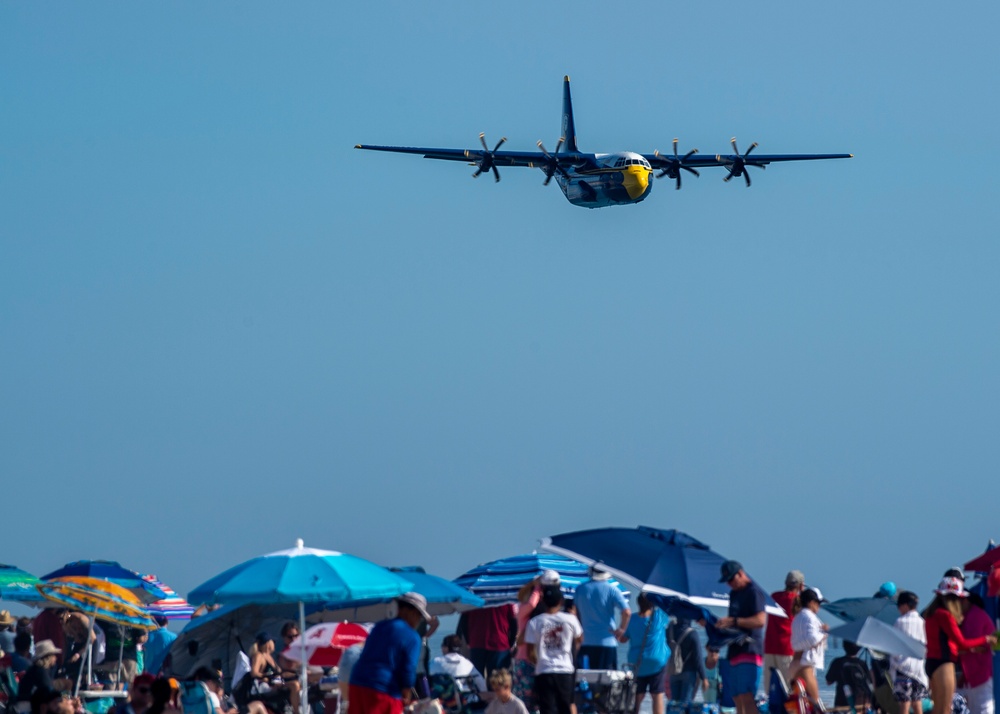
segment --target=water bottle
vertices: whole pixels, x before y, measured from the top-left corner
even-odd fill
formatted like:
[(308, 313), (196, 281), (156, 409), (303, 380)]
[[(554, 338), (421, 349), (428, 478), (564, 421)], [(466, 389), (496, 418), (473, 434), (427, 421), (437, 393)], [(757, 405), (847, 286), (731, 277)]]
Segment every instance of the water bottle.
[[(591, 701), (593, 694), (590, 688), (589, 682), (584, 677), (578, 685), (578, 688), (584, 701), (588, 703)], [(589, 670), (589, 657), (585, 655), (581, 658), (582, 669)]]

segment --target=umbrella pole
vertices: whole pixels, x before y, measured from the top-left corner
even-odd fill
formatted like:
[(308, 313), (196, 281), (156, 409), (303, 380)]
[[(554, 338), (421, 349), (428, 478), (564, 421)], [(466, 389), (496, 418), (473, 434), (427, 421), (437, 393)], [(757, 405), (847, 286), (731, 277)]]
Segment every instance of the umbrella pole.
[[(94, 633), (94, 627), (96, 620), (96, 607), (89, 620), (89, 627), (86, 641), (87, 645), (82, 656), (88, 657), (88, 668), (91, 657), (92, 650), (91, 639)], [(72, 696), (76, 697), (80, 690), (80, 685), (84, 667), (81, 660), (75, 685)]]
[(300, 704), (301, 714), (308, 714), (309, 709), (308, 700), (308, 689), (307, 666), (308, 657), (306, 652), (305, 633), (305, 625), (304, 602), (299, 600), (300, 647), (301, 651), (300, 694)]
[(119, 640), (120, 644), (119, 654), (116, 680), (117, 678), (117, 683), (120, 689), (125, 689), (121, 685), (122, 681), (123, 667), (123, 654), (125, 631), (124, 625), (121, 626), (123, 633)]

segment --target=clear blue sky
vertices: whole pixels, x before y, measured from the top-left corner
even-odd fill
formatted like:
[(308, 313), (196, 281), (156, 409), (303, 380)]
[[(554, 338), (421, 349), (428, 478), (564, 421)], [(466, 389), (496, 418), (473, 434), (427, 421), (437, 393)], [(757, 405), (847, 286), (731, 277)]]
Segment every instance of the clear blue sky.
[[(388, 564), (415, 564), (450, 578), (484, 560), (531, 550), (542, 535), (597, 526), (644, 524), (686, 530), (744, 564), (764, 585), (777, 588), (789, 567), (800, 568), (831, 597), (870, 593), (886, 578), (926, 595), (944, 569), (981, 551), (997, 526), (1000, 256), (995, 152), (997, 105), (996, 4), (879, 3), (294, 3), (2, 3), (0, 7), (0, 466), (5, 492), (1, 559), (40, 574), (77, 558), (110, 558), (158, 574), (182, 593), (239, 560), (304, 541)], [(502, 169), (503, 182), (472, 181), (467, 165), (356, 151), (354, 143), (475, 147), (479, 131), (523, 151), (558, 139), (562, 75), (571, 75), (581, 149), (667, 151), (674, 136), (705, 153), (728, 152), (731, 135), (768, 153), (854, 152), (854, 160), (769, 167), (749, 190), (708, 169), (678, 192), (663, 181), (641, 205), (591, 211), (572, 206), (536, 170)]]

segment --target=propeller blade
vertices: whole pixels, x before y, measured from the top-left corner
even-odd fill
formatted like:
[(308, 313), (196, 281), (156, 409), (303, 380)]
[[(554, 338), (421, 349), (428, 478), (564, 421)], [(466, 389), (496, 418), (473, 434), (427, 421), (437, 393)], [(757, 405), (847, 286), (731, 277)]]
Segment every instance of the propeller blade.
[(549, 154), (546, 150), (542, 141), (540, 140), (539, 140), (536, 145), (537, 145), (543, 155), (547, 158), (551, 158)]
[(496, 152), (500, 147), (507, 139), (506, 137), (502, 137), (497, 143), (494, 148), (492, 152)]
[(479, 138), (484, 150), (488, 152), (489, 150), (485, 140), (485, 135), (484, 133), (480, 133)]
[(736, 138), (732, 136), (731, 140), (731, 144), (736, 155), (739, 156), (740, 154), (737, 147)]
[(500, 175), (498, 170), (496, 166), (494, 165), (492, 166), (491, 167), (492, 171), (495, 177), (495, 182), (499, 182), (500, 180)]
[(724, 178), (724, 182), (728, 182), (732, 179), (734, 174), (733, 174), (731, 170)]
[(551, 181), (553, 174), (551, 173), (547, 173), (546, 176), (545, 180), (543, 182), (543, 186), (548, 186)]
[(679, 140), (677, 139), (679, 138), (674, 138), (672, 143), (673, 145), (673, 151), (675, 159), (678, 158), (678, 148), (677, 150)]
[(560, 137), (557, 143), (555, 151), (555, 153), (557, 156), (565, 140), (565, 138), (564, 137)]
[(696, 170), (690, 167), (684, 166), (681, 167), (681, 168), (696, 176), (696, 177), (700, 177), (700, 173)]
[(753, 142), (750, 146), (745, 154), (744, 153), (744, 158), (745, 158), (758, 146), (757, 142)]
[(678, 170), (676, 177), (676, 182), (675, 189), (680, 191), (681, 187), (681, 174)]
[(681, 160), (682, 162), (687, 160), (688, 159), (692, 156), (698, 153), (698, 149), (695, 148), (688, 152)]
[(746, 184), (746, 187), (750, 188), (751, 184), (751, 179), (749, 173), (749, 171), (745, 168), (743, 172), (743, 176), (745, 180)]
[(478, 167), (476, 171), (472, 176), (474, 178), (478, 178), (483, 172), (483, 171), (482, 167)]

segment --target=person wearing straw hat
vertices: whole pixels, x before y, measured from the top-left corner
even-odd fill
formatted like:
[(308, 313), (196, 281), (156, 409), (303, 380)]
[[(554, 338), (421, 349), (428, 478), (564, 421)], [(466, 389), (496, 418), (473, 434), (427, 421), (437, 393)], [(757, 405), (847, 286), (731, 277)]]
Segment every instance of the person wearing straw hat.
[(415, 592), (408, 592), (396, 598), (397, 613), (395, 617), (377, 623), (369, 634), (359, 659), (351, 670), (349, 692), (349, 714), (402, 714), (404, 701), (408, 703), (412, 700), (421, 645), (421, 638), (417, 631), (423, 622), (431, 620), (425, 597)]
[(0, 610), (0, 650), (8, 654), (14, 652), (14, 641), (15, 633), (13, 628), (17, 621), (17, 618), (13, 617), (9, 610)]
[(20, 679), (17, 696), (14, 701), (14, 710), (20, 714), (25, 714), (31, 710), (32, 695), (38, 690), (53, 690), (64, 691), (69, 689), (72, 683), (69, 679), (54, 679), (53, 675), (56, 663), (61, 650), (54, 645), (51, 640), (43, 640), (36, 643), (32, 666), (27, 669)]

